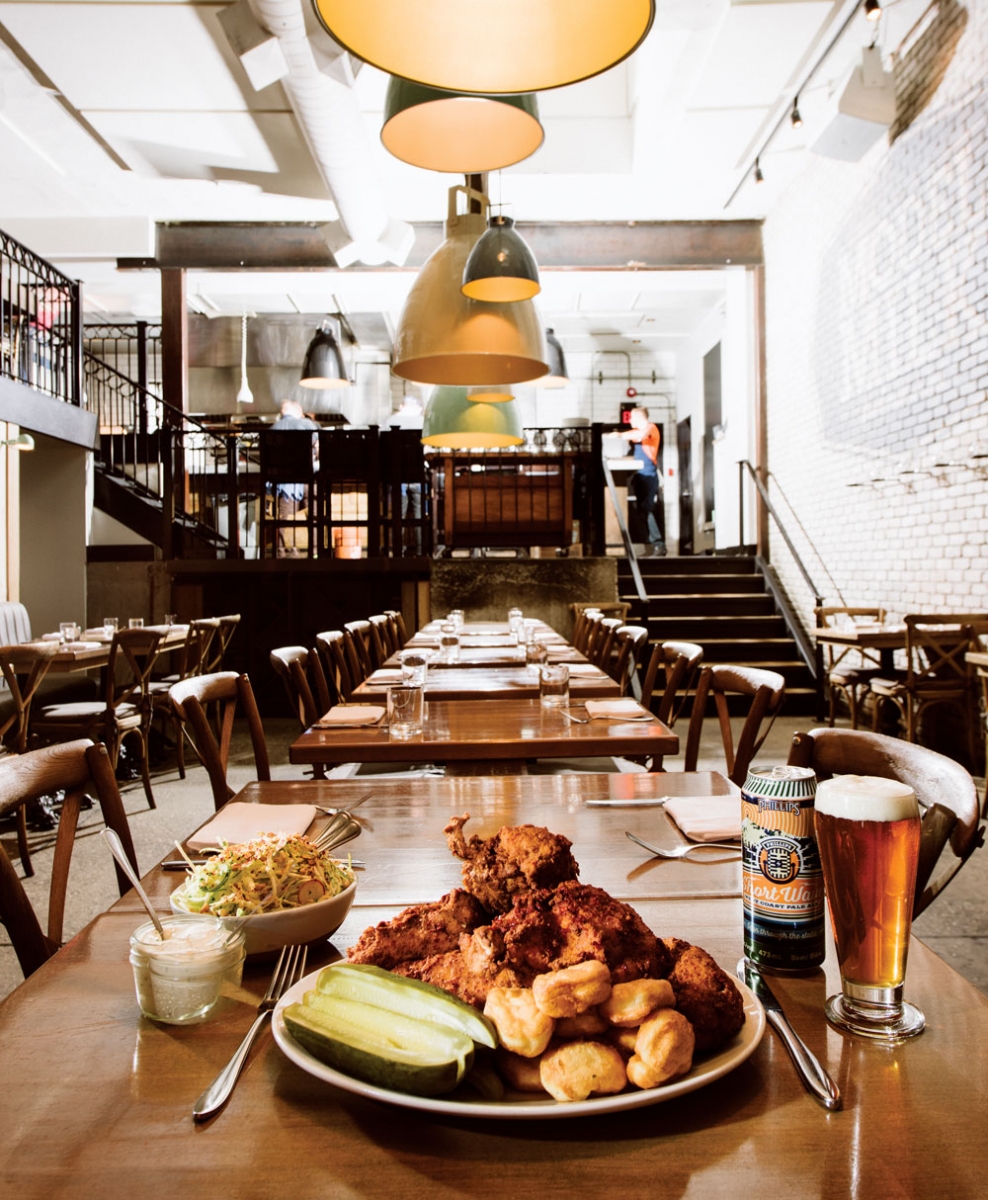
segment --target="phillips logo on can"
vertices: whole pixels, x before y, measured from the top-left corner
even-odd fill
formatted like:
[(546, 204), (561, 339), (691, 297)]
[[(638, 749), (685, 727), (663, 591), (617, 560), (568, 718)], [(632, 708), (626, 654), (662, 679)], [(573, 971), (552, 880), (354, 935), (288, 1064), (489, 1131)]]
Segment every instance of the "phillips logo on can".
[(744, 912), (744, 953), (748, 959), (766, 971), (806, 971), (819, 965), (824, 960), (824, 886), (814, 830), (815, 775), (812, 769), (788, 766), (750, 769), (742, 793), (742, 888)]

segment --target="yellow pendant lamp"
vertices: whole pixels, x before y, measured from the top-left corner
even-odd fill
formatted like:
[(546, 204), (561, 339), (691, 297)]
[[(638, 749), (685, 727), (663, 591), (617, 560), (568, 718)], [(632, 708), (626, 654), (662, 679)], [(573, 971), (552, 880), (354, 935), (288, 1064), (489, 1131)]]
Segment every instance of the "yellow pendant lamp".
[(466, 387), (440, 386), (435, 389), (425, 409), (421, 441), (426, 445), (454, 449), (493, 449), (522, 444), (524, 440), (520, 418), (515, 402), (494, 404), (472, 400)]
[(500, 0), (495, 10), (480, 0), (418, 0), (414, 3), (385, 0), (313, 0), (316, 14), (333, 39), (356, 56), (390, 74), (430, 86), (455, 91), (486, 94), (527, 93), (563, 86), (600, 74), (631, 54), (646, 37), (655, 15), (655, 0)]
[(460, 291), (465, 263), (475, 243), (486, 230), (485, 212), (457, 214), (457, 197), (461, 194), (481, 200), (484, 210), (488, 205), (487, 196), (461, 186), (450, 188), (445, 242), (427, 259), (408, 295), (399, 318), (394, 347), (392, 372), (402, 378), (426, 384), (499, 385), (530, 381), (544, 375), (550, 367), (539, 314), (529, 299), (514, 303), (488, 303), (469, 299)]
[(520, 162), (538, 150), (544, 139), (544, 130), (539, 120), (537, 102), (535, 95), (501, 96), (470, 95), (428, 87), (392, 76), (388, 86), (381, 140), (391, 154), (409, 164), (434, 171), (457, 174), (470, 174), (494, 171)]

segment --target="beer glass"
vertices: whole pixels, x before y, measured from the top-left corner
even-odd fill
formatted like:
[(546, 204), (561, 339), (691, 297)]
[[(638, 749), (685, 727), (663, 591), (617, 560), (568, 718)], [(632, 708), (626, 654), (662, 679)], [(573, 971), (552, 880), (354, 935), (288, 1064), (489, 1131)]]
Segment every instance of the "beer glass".
[(847, 775), (818, 783), (815, 804), (815, 825), (841, 979), (842, 993), (828, 998), (825, 1008), (828, 1019), (837, 1029), (892, 1043), (922, 1033), (926, 1019), (915, 1006), (902, 1001), (920, 841), (920, 814), (915, 794), (908, 785), (884, 778)]

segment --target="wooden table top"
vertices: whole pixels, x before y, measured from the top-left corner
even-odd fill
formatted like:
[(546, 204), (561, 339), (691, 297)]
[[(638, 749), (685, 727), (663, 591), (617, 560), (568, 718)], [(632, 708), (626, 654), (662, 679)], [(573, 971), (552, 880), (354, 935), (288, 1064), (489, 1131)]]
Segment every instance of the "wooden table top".
[(969, 663), (977, 667), (988, 669), (988, 651), (971, 651), (965, 654), (965, 660)]
[(902, 625), (857, 625), (820, 627), (813, 630), (813, 635), (820, 642), (880, 649), (893, 649), (904, 648), (906, 644), (906, 626)]
[(423, 733), (408, 740), (392, 740), (386, 725), (354, 728), (308, 728), (290, 745), (289, 758), (292, 763), (389, 762), (458, 762), (507, 760), (520, 761), (551, 757), (586, 757), (672, 755), (678, 753), (679, 737), (658, 720), (634, 721), (593, 720), (585, 724), (569, 722), (561, 712), (541, 707), (539, 700), (490, 699), (459, 701), (428, 701)]
[[(471, 671), (445, 666), (430, 666), (426, 674), (425, 693), (427, 699), (445, 701), (480, 699), (537, 699), (539, 695), (538, 678), (523, 665), (503, 666), (486, 666), (476, 665)], [(573, 663), (581, 672), (570, 676), (570, 691), (575, 703), (590, 698), (618, 698), (621, 694), (618, 684), (603, 671), (590, 665)], [(354, 702), (381, 703), (387, 700), (388, 688), (401, 682), (400, 668), (384, 668), (374, 672), (355, 689), (351, 698)]]
[[(103, 668), (108, 664), (110, 643), (111, 639), (105, 637), (101, 628), (83, 631), (78, 643), (100, 643), (84, 649), (70, 649), (62, 646), (50, 661), (49, 670), (61, 673)], [(188, 633), (188, 625), (176, 625), (169, 626), (161, 625), (145, 626), (145, 628), (162, 631), (162, 636), (158, 645), (158, 653), (175, 649), (185, 644)]]

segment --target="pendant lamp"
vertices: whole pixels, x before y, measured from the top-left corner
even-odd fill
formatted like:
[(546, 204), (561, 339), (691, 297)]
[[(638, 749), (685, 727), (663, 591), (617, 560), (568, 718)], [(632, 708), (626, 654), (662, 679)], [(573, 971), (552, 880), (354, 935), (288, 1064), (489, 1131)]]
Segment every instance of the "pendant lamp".
[(467, 389), (469, 399), (473, 401), (480, 401), (486, 403), (504, 403), (516, 399), (509, 386), (492, 384), (472, 387)]
[(445, 173), (466, 174), (489, 172), (520, 162), (535, 152), (544, 141), (544, 130), (539, 120), (535, 95), (484, 96), (443, 90), (392, 77), (388, 85), (381, 139), (386, 149), (397, 158), (414, 166)]
[(536, 261), (528, 245), (515, 229), (513, 219), (502, 214), (492, 217), (488, 228), (472, 249), (465, 265), (461, 290), (464, 295), (476, 300), (503, 302), (513, 302), (530, 299), (541, 291)]
[(242, 316), (241, 337), (241, 385), (236, 397), (237, 404), (251, 404), (255, 401), (247, 379), (247, 316), (245, 311)]
[(536, 386), (551, 388), (565, 387), (569, 382), (562, 345), (552, 329), (548, 328), (546, 332), (546, 340), (549, 363), (549, 372), (535, 381)]
[(457, 199), (460, 194), (480, 200), (483, 208), (488, 206), (487, 196), (462, 186), (450, 188), (445, 242), (426, 260), (408, 295), (399, 318), (394, 347), (392, 372), (402, 378), (428, 384), (482, 385), (527, 382), (545, 374), (549, 366), (539, 314), (530, 300), (513, 303), (491, 303), (471, 300), (460, 292), (466, 259), (486, 227), (484, 212), (457, 214)]
[(442, 89), (483, 94), (529, 93), (567, 85), (600, 74), (631, 54), (647, 35), (655, 15), (655, 0), (500, 0), (495, 11), (479, 0), (419, 0), (416, 4), (382, 0), (313, 0), (316, 14), (333, 39), (356, 56), (390, 74)]
[(307, 349), (299, 382), (300, 386), (312, 389), (331, 389), (347, 387), (350, 383), (343, 360), (339, 342), (331, 321), (327, 318), (311, 340)]
[(421, 440), (426, 445), (455, 449), (492, 449), (522, 444), (524, 440), (518, 411), (515, 402), (493, 404), (470, 400), (466, 387), (440, 386), (434, 390), (425, 410)]

